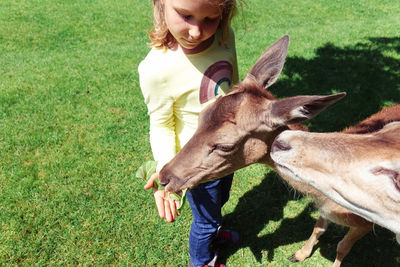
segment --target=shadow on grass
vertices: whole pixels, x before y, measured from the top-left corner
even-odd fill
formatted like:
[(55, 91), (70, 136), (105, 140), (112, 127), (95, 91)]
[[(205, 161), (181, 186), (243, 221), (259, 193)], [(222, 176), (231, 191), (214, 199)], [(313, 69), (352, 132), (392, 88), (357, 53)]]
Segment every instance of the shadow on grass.
[[(224, 227), (238, 231), (243, 238), (237, 247), (218, 249), (221, 262), (225, 263), (230, 256), (234, 254), (241, 248), (249, 248), (258, 262), (261, 262), (266, 253), (268, 262), (274, 261), (275, 249), (289, 244), (306, 241), (311, 234), (316, 220), (310, 215), (315, 209), (312, 203), (308, 204), (299, 215), (293, 218), (284, 218), (273, 233), (261, 234), (266, 224), (283, 219), (283, 211), (288, 201), (301, 199), (302, 195), (297, 195), (276, 173), (270, 172), (265, 177), (262, 182), (240, 198), (238, 204), (233, 212), (224, 216)], [(376, 225), (374, 231), (369, 233), (355, 244), (349, 254), (344, 260), (341, 266), (345, 267), (356, 266), (400, 266), (400, 247), (396, 242), (393, 233)], [(336, 256), (336, 246), (347, 232), (348, 228), (331, 223), (323, 236), (319, 240), (313, 251), (319, 249), (321, 256), (333, 262)], [(288, 266), (292, 263), (288, 259), (296, 251), (293, 251), (286, 255), (282, 266)]]
[(301, 94), (330, 94), (334, 92), (346, 92), (347, 96), (310, 121), (310, 131), (337, 131), (356, 123), (381, 109), (383, 104), (400, 103), (400, 38), (371, 38), (367, 41), (342, 48), (329, 43), (317, 49), (315, 58), (307, 59), (296, 57), (287, 59), (283, 72), (283, 76), (271, 90), (280, 98)]
[[(309, 59), (295, 57), (287, 59), (283, 72), (283, 76), (271, 90), (279, 98), (301, 94), (330, 94), (334, 92), (347, 92), (347, 96), (309, 122), (310, 131), (338, 131), (359, 121), (380, 110), (382, 106), (400, 102), (400, 38), (370, 38), (369, 40), (345, 47), (338, 47), (332, 44), (327, 44), (316, 51), (316, 57)], [(307, 240), (312, 231), (315, 221), (310, 215), (313, 208), (310, 204), (295, 218), (285, 219), (273, 233), (264, 235), (259, 234), (270, 221), (277, 221), (283, 218), (283, 209), (289, 200), (295, 199), (287, 187), (276, 174), (269, 173), (261, 183), (241, 197), (237, 206), (233, 212), (224, 216), (224, 226), (238, 231), (244, 236), (239, 248), (226, 248), (219, 253), (222, 260), (226, 260), (241, 247), (249, 247), (257, 260), (261, 262), (263, 251), (267, 251), (268, 261), (272, 261), (275, 249), (284, 245)], [(342, 266), (400, 266), (400, 248), (394, 240), (394, 235), (387, 230), (376, 226), (375, 233), (370, 233), (355, 244), (350, 253), (344, 260)], [(336, 246), (346, 233), (348, 229), (332, 224), (321, 238), (317, 246), (320, 250), (321, 255), (329, 260), (334, 261), (336, 254)]]
[[(280, 246), (306, 240), (311, 232), (315, 221), (310, 215), (313, 207), (307, 206), (300, 215), (292, 219), (284, 219), (280, 226), (271, 234), (267, 234), (260, 237), (260, 233), (270, 221), (279, 221), (283, 216), (283, 209), (289, 200), (297, 200), (303, 197), (292, 190), (276, 173), (270, 172), (265, 177), (261, 183), (250, 191), (244, 194), (240, 199), (233, 213), (225, 215), (223, 219), (225, 227), (238, 231), (242, 235), (241, 247), (249, 247), (257, 260), (261, 262), (262, 256), (262, 252), (268, 250), (268, 260), (271, 261), (274, 256), (274, 249)], [(232, 250), (226, 249), (220, 255), (222, 259), (226, 258), (233, 254), (238, 248)]]

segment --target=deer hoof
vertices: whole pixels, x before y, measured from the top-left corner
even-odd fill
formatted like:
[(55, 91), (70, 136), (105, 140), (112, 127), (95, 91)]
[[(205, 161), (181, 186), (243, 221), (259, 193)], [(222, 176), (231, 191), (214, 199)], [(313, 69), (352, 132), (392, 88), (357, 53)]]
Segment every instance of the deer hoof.
[(296, 257), (294, 253), (289, 259), (291, 262), (299, 262), (299, 261)]

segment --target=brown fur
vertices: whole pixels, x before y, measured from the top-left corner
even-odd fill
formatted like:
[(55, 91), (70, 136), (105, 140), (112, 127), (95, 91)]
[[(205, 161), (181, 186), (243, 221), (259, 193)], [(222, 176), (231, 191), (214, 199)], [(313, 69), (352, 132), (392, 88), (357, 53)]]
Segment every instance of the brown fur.
[[(199, 183), (217, 179), (253, 163), (262, 163), (274, 166), (270, 153), (271, 145), (277, 135), (289, 128), (306, 130), (304, 126), (292, 124), (311, 118), (329, 105), (342, 98), (345, 94), (339, 94), (327, 96), (299, 96), (277, 100), (261, 85), (271, 85), (277, 78), (283, 66), (289, 39), (285, 37), (268, 48), (250, 71), (242, 83), (235, 87), (234, 91), (206, 107), (200, 114), (198, 129), (194, 135), (182, 149), (160, 172), (160, 181), (168, 191), (179, 191), (185, 188), (191, 188)], [(341, 261), (355, 242), (372, 228), (372, 224), (333, 202), (311, 186), (297, 182), (287, 177), (282, 177), (297, 190), (311, 196), (322, 214), (317, 223), (311, 236), (302, 249), (295, 253), (293, 260), (303, 260), (311, 254), (313, 245), (326, 228), (329, 220), (352, 228), (338, 247), (335, 265), (339, 266)]]
[(396, 105), (385, 108), (354, 126), (348, 127), (341, 132), (346, 133), (354, 133), (359, 134), (370, 133), (375, 132), (381, 129), (387, 124), (394, 121), (400, 121), (400, 105)]
[[(328, 219), (341, 225), (350, 227), (349, 233), (345, 237), (338, 245), (338, 253), (334, 266), (339, 266), (343, 258), (350, 250), (355, 241), (370, 231), (373, 224), (365, 219), (340, 206), (320, 193), (317, 189), (299, 181), (295, 181), (291, 179), (292, 174), (287, 174), (286, 169), (293, 164), (298, 169), (308, 169), (311, 165), (310, 169), (321, 169), (323, 173), (326, 169), (317, 165), (320, 160), (322, 166), (331, 160), (337, 159), (339, 164), (344, 161), (350, 162), (365, 158), (371, 157), (378, 154), (384, 159), (389, 159), (393, 156), (393, 149), (400, 152), (400, 144), (398, 141), (398, 128), (379, 131), (386, 125), (395, 121), (400, 121), (400, 105), (397, 105), (385, 108), (354, 126), (344, 129), (342, 133), (311, 134), (289, 133), (288, 137), (276, 138), (273, 149), (290, 151), (294, 145), (297, 154), (285, 154), (290, 155), (290, 159), (281, 162), (285, 168), (277, 168), (283, 178), (295, 188), (308, 194), (314, 199), (322, 215)], [(374, 170), (375, 174), (381, 174), (391, 177), (396, 186), (399, 186), (399, 175), (397, 171), (387, 169), (380, 167)], [(325, 160), (319, 157), (329, 151), (329, 155), (337, 155), (334, 159), (330, 157)], [(285, 158), (283, 154), (275, 156), (278, 163)], [(325, 152), (316, 155), (312, 152), (317, 150)], [(390, 146), (391, 151), (386, 156), (384, 155)], [(307, 171), (298, 175), (307, 177)], [(359, 138), (365, 135), (368, 139)], [(317, 139), (317, 135), (322, 137)], [(338, 187), (334, 190), (338, 192)], [(308, 162), (311, 157), (313, 160)], [(294, 138), (300, 136), (302, 138)], [(297, 143), (293, 143), (295, 139)], [(318, 160), (314, 160), (317, 156)], [(350, 234), (351, 238), (347, 238)], [(313, 179), (318, 179), (317, 176)], [(335, 166), (334, 164), (328, 166)]]

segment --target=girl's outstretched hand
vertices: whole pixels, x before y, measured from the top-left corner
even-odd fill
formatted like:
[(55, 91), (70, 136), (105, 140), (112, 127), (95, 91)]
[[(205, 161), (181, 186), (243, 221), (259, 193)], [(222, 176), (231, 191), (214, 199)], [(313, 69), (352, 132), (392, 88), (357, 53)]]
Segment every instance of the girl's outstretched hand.
[[(170, 193), (163, 190), (153, 189), (153, 193), (158, 211), (159, 215), (161, 218), (165, 218), (167, 222), (174, 222), (177, 214), (179, 217), (178, 209), (181, 205), (180, 201), (173, 200), (170, 196)], [(159, 173), (157, 172), (153, 174), (152, 174), (150, 178), (144, 187), (144, 189), (148, 190), (154, 187), (154, 180), (159, 178)]]

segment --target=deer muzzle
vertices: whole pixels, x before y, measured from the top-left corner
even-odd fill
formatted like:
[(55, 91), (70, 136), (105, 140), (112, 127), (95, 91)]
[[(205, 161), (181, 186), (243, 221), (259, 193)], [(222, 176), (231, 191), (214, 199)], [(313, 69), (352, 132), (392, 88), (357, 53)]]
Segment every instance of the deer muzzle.
[(160, 172), (159, 180), (161, 185), (164, 186), (166, 191), (177, 193), (177, 192), (181, 191), (181, 188), (185, 181), (177, 176), (167, 168), (164, 167)]

